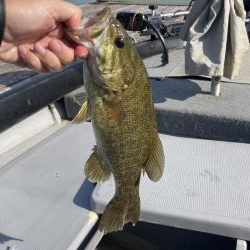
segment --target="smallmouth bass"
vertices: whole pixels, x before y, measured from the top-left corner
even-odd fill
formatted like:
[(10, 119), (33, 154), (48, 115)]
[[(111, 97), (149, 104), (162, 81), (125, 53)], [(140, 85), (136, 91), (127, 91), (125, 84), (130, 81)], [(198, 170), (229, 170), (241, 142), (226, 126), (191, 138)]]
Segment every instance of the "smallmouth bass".
[(135, 224), (138, 220), (140, 212), (140, 206), (139, 187), (141, 172), (146, 172), (151, 181), (157, 181), (162, 177), (164, 166), (164, 157), (163, 148), (157, 132), (157, 128), (149, 80), (145, 67), (138, 53), (133, 46), (126, 32), (122, 26), (112, 15), (108, 6), (96, 14), (89, 13), (83, 20), (83, 27), (76, 30), (68, 30), (69, 35), (77, 42), (89, 48), (89, 56), (84, 62), (84, 80), (87, 96), (87, 100), (82, 106), (74, 121), (78, 123), (90, 116), (96, 140), (96, 144), (91, 155), (85, 165), (84, 172), (91, 182), (105, 182), (112, 173), (115, 183), (115, 195), (106, 207), (99, 224), (100, 231), (109, 232), (122, 230), (124, 224), (128, 222)]

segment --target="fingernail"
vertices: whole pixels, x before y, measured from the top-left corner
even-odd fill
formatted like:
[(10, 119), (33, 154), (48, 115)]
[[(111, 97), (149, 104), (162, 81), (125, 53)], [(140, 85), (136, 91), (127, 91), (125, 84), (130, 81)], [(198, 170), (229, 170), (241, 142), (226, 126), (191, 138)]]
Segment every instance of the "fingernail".
[(78, 57), (82, 58), (86, 58), (88, 54), (88, 51), (85, 47), (81, 46), (76, 46), (75, 51), (75, 55)]
[(56, 53), (57, 53), (61, 52), (62, 48), (61, 44), (57, 41), (56, 40), (52, 40), (54, 41), (50, 42), (49, 47), (49, 49)]
[(46, 53), (46, 49), (44, 47), (41, 43), (37, 43), (33, 46), (35, 47), (33, 48), (35, 52), (36, 52), (40, 55), (44, 55)]
[(28, 52), (27, 48), (24, 46), (19, 46), (19, 52), (21, 56), (26, 56)]

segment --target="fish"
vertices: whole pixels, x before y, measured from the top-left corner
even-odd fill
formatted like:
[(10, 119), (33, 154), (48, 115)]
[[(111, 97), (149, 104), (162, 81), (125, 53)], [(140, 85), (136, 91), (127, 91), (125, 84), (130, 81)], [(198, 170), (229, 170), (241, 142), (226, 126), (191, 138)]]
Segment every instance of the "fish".
[(112, 174), (115, 184), (115, 194), (104, 210), (99, 223), (99, 230), (105, 233), (122, 230), (124, 225), (129, 222), (136, 225), (140, 214), (140, 202), (139, 187), (141, 175), (146, 173), (150, 180), (157, 182), (163, 174), (165, 158), (162, 144), (157, 131), (157, 126), (149, 78), (144, 64), (127, 33), (119, 22), (112, 14), (109, 6), (95, 13), (90, 12), (84, 17), (80, 28), (67, 30), (72, 39), (88, 48), (89, 52), (87, 59), (83, 61), (84, 75), (84, 83), (86, 91), (87, 99), (72, 122), (80, 123), (90, 117), (93, 128), (96, 143), (91, 154), (84, 167), (84, 173), (91, 182), (106, 182)]

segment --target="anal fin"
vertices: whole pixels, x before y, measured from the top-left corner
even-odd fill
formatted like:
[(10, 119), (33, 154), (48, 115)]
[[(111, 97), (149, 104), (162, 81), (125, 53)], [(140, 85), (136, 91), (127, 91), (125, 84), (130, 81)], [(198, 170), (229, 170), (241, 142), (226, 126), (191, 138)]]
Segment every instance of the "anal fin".
[(88, 100), (84, 102), (81, 108), (74, 119), (73, 118), (72, 123), (80, 123), (85, 121), (88, 117), (90, 111), (90, 107), (89, 102)]
[(109, 177), (111, 173), (110, 169), (109, 169), (98, 154), (95, 146), (93, 150), (94, 151), (90, 156), (85, 165), (84, 172), (85, 174), (91, 182), (105, 182)]
[(156, 130), (154, 135), (148, 158), (145, 164), (144, 165), (144, 169), (151, 181), (158, 181), (161, 177), (163, 173), (164, 168), (165, 160), (164, 154), (163, 147), (158, 134)]

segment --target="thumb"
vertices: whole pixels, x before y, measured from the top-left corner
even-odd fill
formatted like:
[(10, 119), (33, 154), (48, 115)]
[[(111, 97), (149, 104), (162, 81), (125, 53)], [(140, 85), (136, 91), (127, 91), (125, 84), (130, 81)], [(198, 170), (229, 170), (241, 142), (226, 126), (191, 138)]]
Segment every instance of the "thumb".
[(64, 23), (67, 27), (74, 28), (74, 29), (79, 28), (81, 22), (82, 16), (82, 12), (81, 8), (73, 4), (62, 1), (58, 0), (60, 1), (53, 1), (54, 3), (53, 9), (50, 11), (53, 16), (54, 16), (55, 20), (55, 21)]

